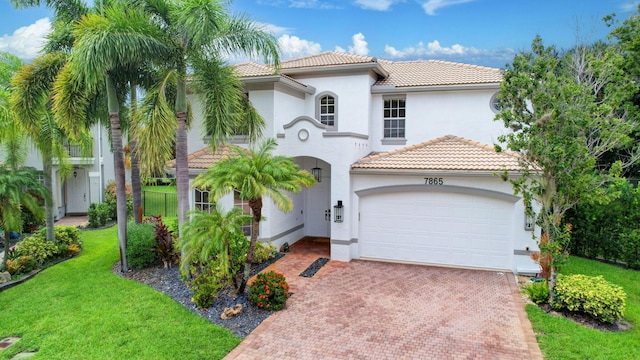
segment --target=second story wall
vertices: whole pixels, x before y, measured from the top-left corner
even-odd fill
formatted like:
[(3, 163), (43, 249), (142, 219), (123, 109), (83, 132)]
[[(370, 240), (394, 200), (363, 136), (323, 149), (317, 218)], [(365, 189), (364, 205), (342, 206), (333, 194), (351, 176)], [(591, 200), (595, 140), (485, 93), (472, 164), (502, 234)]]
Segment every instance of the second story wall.
[[(373, 94), (370, 128), (371, 146), (373, 151), (387, 151), (430, 140), (446, 135), (452, 135), (459, 136), (486, 144), (496, 143), (498, 136), (506, 132), (501, 122), (494, 121), (496, 113), (491, 109), (491, 100), (497, 89), (477, 90), (431, 91), (385, 94)], [(385, 133), (385, 100), (396, 100), (404, 100), (404, 118), (401, 112), (397, 113), (399, 121), (404, 120), (404, 137), (389, 137), (389, 132)], [(400, 128), (403, 122), (398, 122)]]

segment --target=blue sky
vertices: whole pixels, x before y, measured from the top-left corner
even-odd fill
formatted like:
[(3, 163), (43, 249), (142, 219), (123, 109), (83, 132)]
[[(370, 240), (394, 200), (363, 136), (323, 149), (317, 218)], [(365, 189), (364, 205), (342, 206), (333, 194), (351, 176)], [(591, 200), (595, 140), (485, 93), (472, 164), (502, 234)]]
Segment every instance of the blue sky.
[[(285, 59), (336, 50), (391, 60), (440, 59), (489, 66), (500, 67), (509, 62), (515, 52), (527, 49), (536, 34), (541, 35), (546, 44), (554, 44), (561, 48), (571, 47), (579, 36), (590, 41), (605, 38), (609, 30), (601, 20), (605, 15), (616, 13), (621, 20), (636, 12), (638, 1), (626, 0), (370, 0), (234, 0), (229, 7), (233, 13), (244, 13), (273, 32), (279, 40)], [(50, 28), (51, 12), (43, 8), (15, 10), (8, 0), (0, 0), (0, 51), (9, 51), (28, 61), (36, 55), (42, 39)]]

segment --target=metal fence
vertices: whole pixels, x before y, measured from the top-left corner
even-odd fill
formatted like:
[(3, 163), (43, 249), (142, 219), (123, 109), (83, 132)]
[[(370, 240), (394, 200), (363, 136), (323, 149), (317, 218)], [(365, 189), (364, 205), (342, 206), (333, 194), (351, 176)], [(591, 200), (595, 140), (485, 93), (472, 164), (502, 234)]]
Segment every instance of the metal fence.
[(144, 190), (142, 193), (143, 215), (145, 216), (156, 215), (161, 215), (164, 217), (177, 217), (177, 211), (178, 205), (176, 193), (168, 193)]

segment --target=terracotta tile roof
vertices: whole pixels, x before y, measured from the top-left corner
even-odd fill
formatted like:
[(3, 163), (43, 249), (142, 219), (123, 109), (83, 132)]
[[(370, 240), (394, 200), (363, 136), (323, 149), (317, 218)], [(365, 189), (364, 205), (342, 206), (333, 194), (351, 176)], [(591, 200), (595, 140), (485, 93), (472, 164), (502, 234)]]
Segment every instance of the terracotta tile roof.
[(508, 151), (499, 153), (495, 151), (495, 147), (452, 135), (447, 135), (429, 141), (388, 152), (373, 154), (361, 159), (352, 165), (352, 169), (379, 169), (390, 170), (394, 169), (411, 170), (471, 171), (517, 171), (521, 169), (518, 162), (519, 156), (515, 153)]
[(263, 76), (274, 75), (273, 67), (265, 65), (252, 62), (247, 62), (249, 63), (244, 63), (238, 64), (234, 66), (237, 74), (241, 77), (248, 77)]
[(376, 62), (376, 58), (372, 57), (331, 51), (295, 59), (288, 60), (281, 62), (281, 69), (285, 70), (287, 69), (311, 67), (324, 66), (344, 65), (366, 63)]
[(491, 83), (497, 83), (501, 82), (502, 78), (500, 70), (496, 68), (436, 60), (426, 60), (424, 61), (392, 62), (384, 61), (380, 62), (384, 69), (388, 71), (390, 75), (385, 79), (377, 81), (374, 86), (384, 86), (407, 87), (424, 86), (447, 85)]
[[(337, 52), (324, 52), (324, 53), (288, 60), (281, 62), (280, 73), (285, 77), (288, 70), (317, 67), (373, 63), (377, 63), (390, 75), (384, 79), (379, 80), (374, 86), (385, 87), (389, 86), (396, 87), (408, 87), (470, 84), (499, 83), (502, 79), (500, 69), (474, 65), (436, 60), (429, 60), (394, 62), (370, 57)], [(240, 77), (256, 77), (274, 75), (273, 66), (254, 63), (243, 63), (235, 66), (236, 70)]]
[[(214, 164), (221, 160), (226, 158), (231, 155), (232, 157), (234, 153), (231, 148), (236, 146), (234, 145), (220, 145), (215, 153), (213, 153), (211, 147), (207, 147), (203, 149), (190, 153), (188, 156), (189, 169), (207, 169)], [(168, 164), (168, 168), (175, 168), (175, 160), (171, 160)]]

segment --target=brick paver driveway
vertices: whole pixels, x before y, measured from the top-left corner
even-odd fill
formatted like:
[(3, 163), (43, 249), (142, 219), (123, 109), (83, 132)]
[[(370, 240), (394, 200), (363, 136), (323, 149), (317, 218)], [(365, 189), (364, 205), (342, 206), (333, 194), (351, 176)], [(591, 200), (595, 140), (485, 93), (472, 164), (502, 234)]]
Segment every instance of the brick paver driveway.
[(312, 261), (296, 259), (295, 254), (289, 254), (274, 265), (277, 270), (285, 273), (294, 293), (288, 300), (286, 309), (271, 316), (243, 341), (226, 359), (541, 359), (540, 351), (528, 320), (512, 274), (488, 271), (480, 271), (366, 261), (353, 261), (346, 263), (331, 261), (311, 279), (296, 276)]

